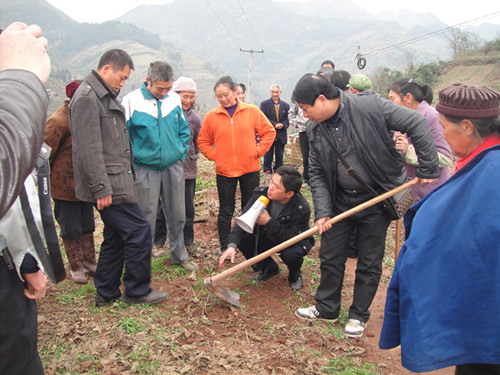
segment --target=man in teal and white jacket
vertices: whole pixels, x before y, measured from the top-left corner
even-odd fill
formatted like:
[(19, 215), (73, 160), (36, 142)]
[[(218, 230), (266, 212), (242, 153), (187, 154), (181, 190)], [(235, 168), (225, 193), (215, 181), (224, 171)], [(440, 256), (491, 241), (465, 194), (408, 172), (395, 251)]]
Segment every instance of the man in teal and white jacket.
[(191, 271), (198, 269), (197, 263), (190, 261), (184, 244), (183, 231), (185, 220), (183, 164), (189, 149), (190, 131), (188, 123), (183, 112), (179, 95), (171, 90), (173, 84), (174, 72), (172, 67), (167, 63), (158, 61), (150, 64), (146, 80), (141, 88), (130, 93), (123, 98), (122, 104), (125, 108), (128, 132), (132, 143), (136, 181), (140, 207), (148, 220), (154, 234), (159, 201), (160, 196), (166, 214), (169, 239), (169, 246), (172, 263), (181, 265), (186, 269)]

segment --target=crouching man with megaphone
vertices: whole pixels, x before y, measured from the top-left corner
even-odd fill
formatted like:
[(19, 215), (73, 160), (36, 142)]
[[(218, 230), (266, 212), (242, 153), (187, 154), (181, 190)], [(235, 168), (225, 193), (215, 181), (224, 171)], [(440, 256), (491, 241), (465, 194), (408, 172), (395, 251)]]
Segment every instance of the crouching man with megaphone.
[[(237, 219), (237, 224), (233, 228), (229, 237), (229, 244), (227, 249), (220, 258), (219, 265), (223, 265), (225, 260), (229, 258), (234, 264), (236, 248), (242, 252), (247, 260), (309, 229), (310, 209), (309, 204), (299, 191), (302, 185), (302, 175), (293, 167), (284, 165), (278, 168), (273, 175), (268, 187), (259, 187), (255, 189), (252, 197), (247, 204), (243, 211), (243, 215)], [(314, 240), (311, 236), (301, 241), (288, 247), (278, 254), (289, 269), (288, 281), (290, 286), (293, 290), (300, 290), (303, 284), (301, 270), (303, 258), (314, 245)], [(252, 278), (256, 281), (264, 281), (279, 273), (279, 265), (269, 256), (251, 267), (257, 272)]]

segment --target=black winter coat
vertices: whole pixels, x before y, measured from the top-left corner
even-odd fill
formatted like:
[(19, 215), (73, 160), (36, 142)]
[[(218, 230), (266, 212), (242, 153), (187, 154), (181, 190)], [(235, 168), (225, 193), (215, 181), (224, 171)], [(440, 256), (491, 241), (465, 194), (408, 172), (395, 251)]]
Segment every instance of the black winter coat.
[[(269, 240), (277, 245), (309, 229), (309, 221), (311, 212), (309, 204), (300, 192), (292, 197), (276, 218), (271, 217), (267, 224), (262, 226), (256, 226), (254, 229), (254, 234), (258, 233), (259, 236), (264, 236)], [(268, 186), (256, 187), (251, 198), (245, 207), (243, 213), (249, 210), (255, 201), (262, 195), (267, 196)], [(229, 236), (229, 243), (234, 243), (239, 245), (243, 237), (247, 233), (237, 225), (235, 225)], [(312, 236), (299, 242), (306, 254), (314, 245), (314, 240)], [(271, 199), (266, 210), (270, 211), (273, 203)]]
[[(392, 130), (407, 133), (415, 147), (419, 162), (417, 177), (430, 179), (439, 177), (438, 158), (434, 142), (428, 125), (424, 117), (417, 112), (393, 103), (374, 93), (360, 94), (345, 94), (340, 91), (340, 98), (339, 115), (337, 119), (338, 126), (346, 126), (349, 143), (354, 146), (354, 150), (357, 158), (363, 165), (366, 170), (383, 191), (388, 191), (406, 182), (406, 173), (403, 154), (396, 150)], [(332, 217), (336, 193), (337, 169), (337, 159), (331, 147), (323, 137), (318, 123), (310, 122), (307, 125), (307, 134), (310, 146), (309, 171), (309, 181), (313, 197), (316, 220), (327, 216)]]
[(42, 83), (33, 73), (22, 70), (11, 69), (0, 72), (0, 170), (0, 219), (6, 213), (17, 198), (23, 186), (24, 182), (35, 166), (43, 140), (48, 102), (48, 96)]

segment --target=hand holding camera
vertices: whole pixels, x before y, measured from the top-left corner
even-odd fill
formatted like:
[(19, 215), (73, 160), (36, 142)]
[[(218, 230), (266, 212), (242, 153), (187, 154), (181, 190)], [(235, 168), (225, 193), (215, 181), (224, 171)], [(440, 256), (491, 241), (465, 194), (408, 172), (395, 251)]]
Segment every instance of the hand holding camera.
[(42, 82), (46, 81), (50, 73), (50, 59), (47, 53), (48, 40), (42, 36), (42, 29), (37, 25), (32, 25), (28, 26), (20, 22), (14, 22), (2, 31), (0, 35), (0, 71), (8, 69), (21, 69), (30, 71), (36, 75)]

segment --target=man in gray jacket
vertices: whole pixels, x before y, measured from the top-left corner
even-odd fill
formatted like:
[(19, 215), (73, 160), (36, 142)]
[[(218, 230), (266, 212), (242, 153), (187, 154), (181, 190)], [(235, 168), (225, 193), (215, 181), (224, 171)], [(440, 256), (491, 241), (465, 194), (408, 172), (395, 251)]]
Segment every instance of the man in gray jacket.
[(112, 300), (121, 300), (120, 281), (124, 266), (125, 301), (129, 303), (159, 303), (166, 298), (166, 293), (151, 289), (150, 284), (152, 240), (150, 225), (139, 207), (134, 178), (132, 149), (125, 120), (125, 110), (117, 99), (120, 90), (134, 68), (133, 62), (129, 55), (123, 50), (116, 49), (105, 52), (99, 62), (97, 70), (89, 73), (74, 95), (69, 107), (70, 113), (70, 124), (73, 141), (73, 160), (76, 197), (83, 201), (92, 202), (98, 210), (104, 224), (104, 240), (102, 244), (94, 280), (97, 293), (95, 301), (97, 307), (107, 306)]
[(345, 335), (352, 338), (362, 336), (370, 315), (369, 308), (377, 290), (382, 270), (386, 234), (390, 220), (381, 205), (372, 206), (333, 225), (326, 223), (329, 219), (373, 198), (359, 182), (349, 174), (324, 137), (321, 127), (328, 133), (338, 151), (363, 181), (379, 194), (403, 184), (406, 179), (403, 156), (396, 150), (391, 131), (397, 130), (410, 136), (415, 146), (419, 160), (417, 177), (423, 186), (439, 177), (437, 152), (425, 118), (417, 113), (380, 98), (377, 94), (346, 95), (335, 87), (324, 76), (308, 74), (301, 78), (294, 89), (292, 100), (296, 101), (306, 117), (312, 121), (307, 130), (310, 147), (310, 167), (309, 172), (317, 225), (321, 234), (321, 246), (319, 251), (321, 266), (321, 280), (315, 296), (317, 304), (306, 308), (299, 308), (295, 314), (301, 319), (336, 321), (340, 311), (342, 286), (350, 236), (355, 227), (359, 228), (357, 247), (358, 255), (353, 301), (349, 311), (349, 320), (345, 328)]

